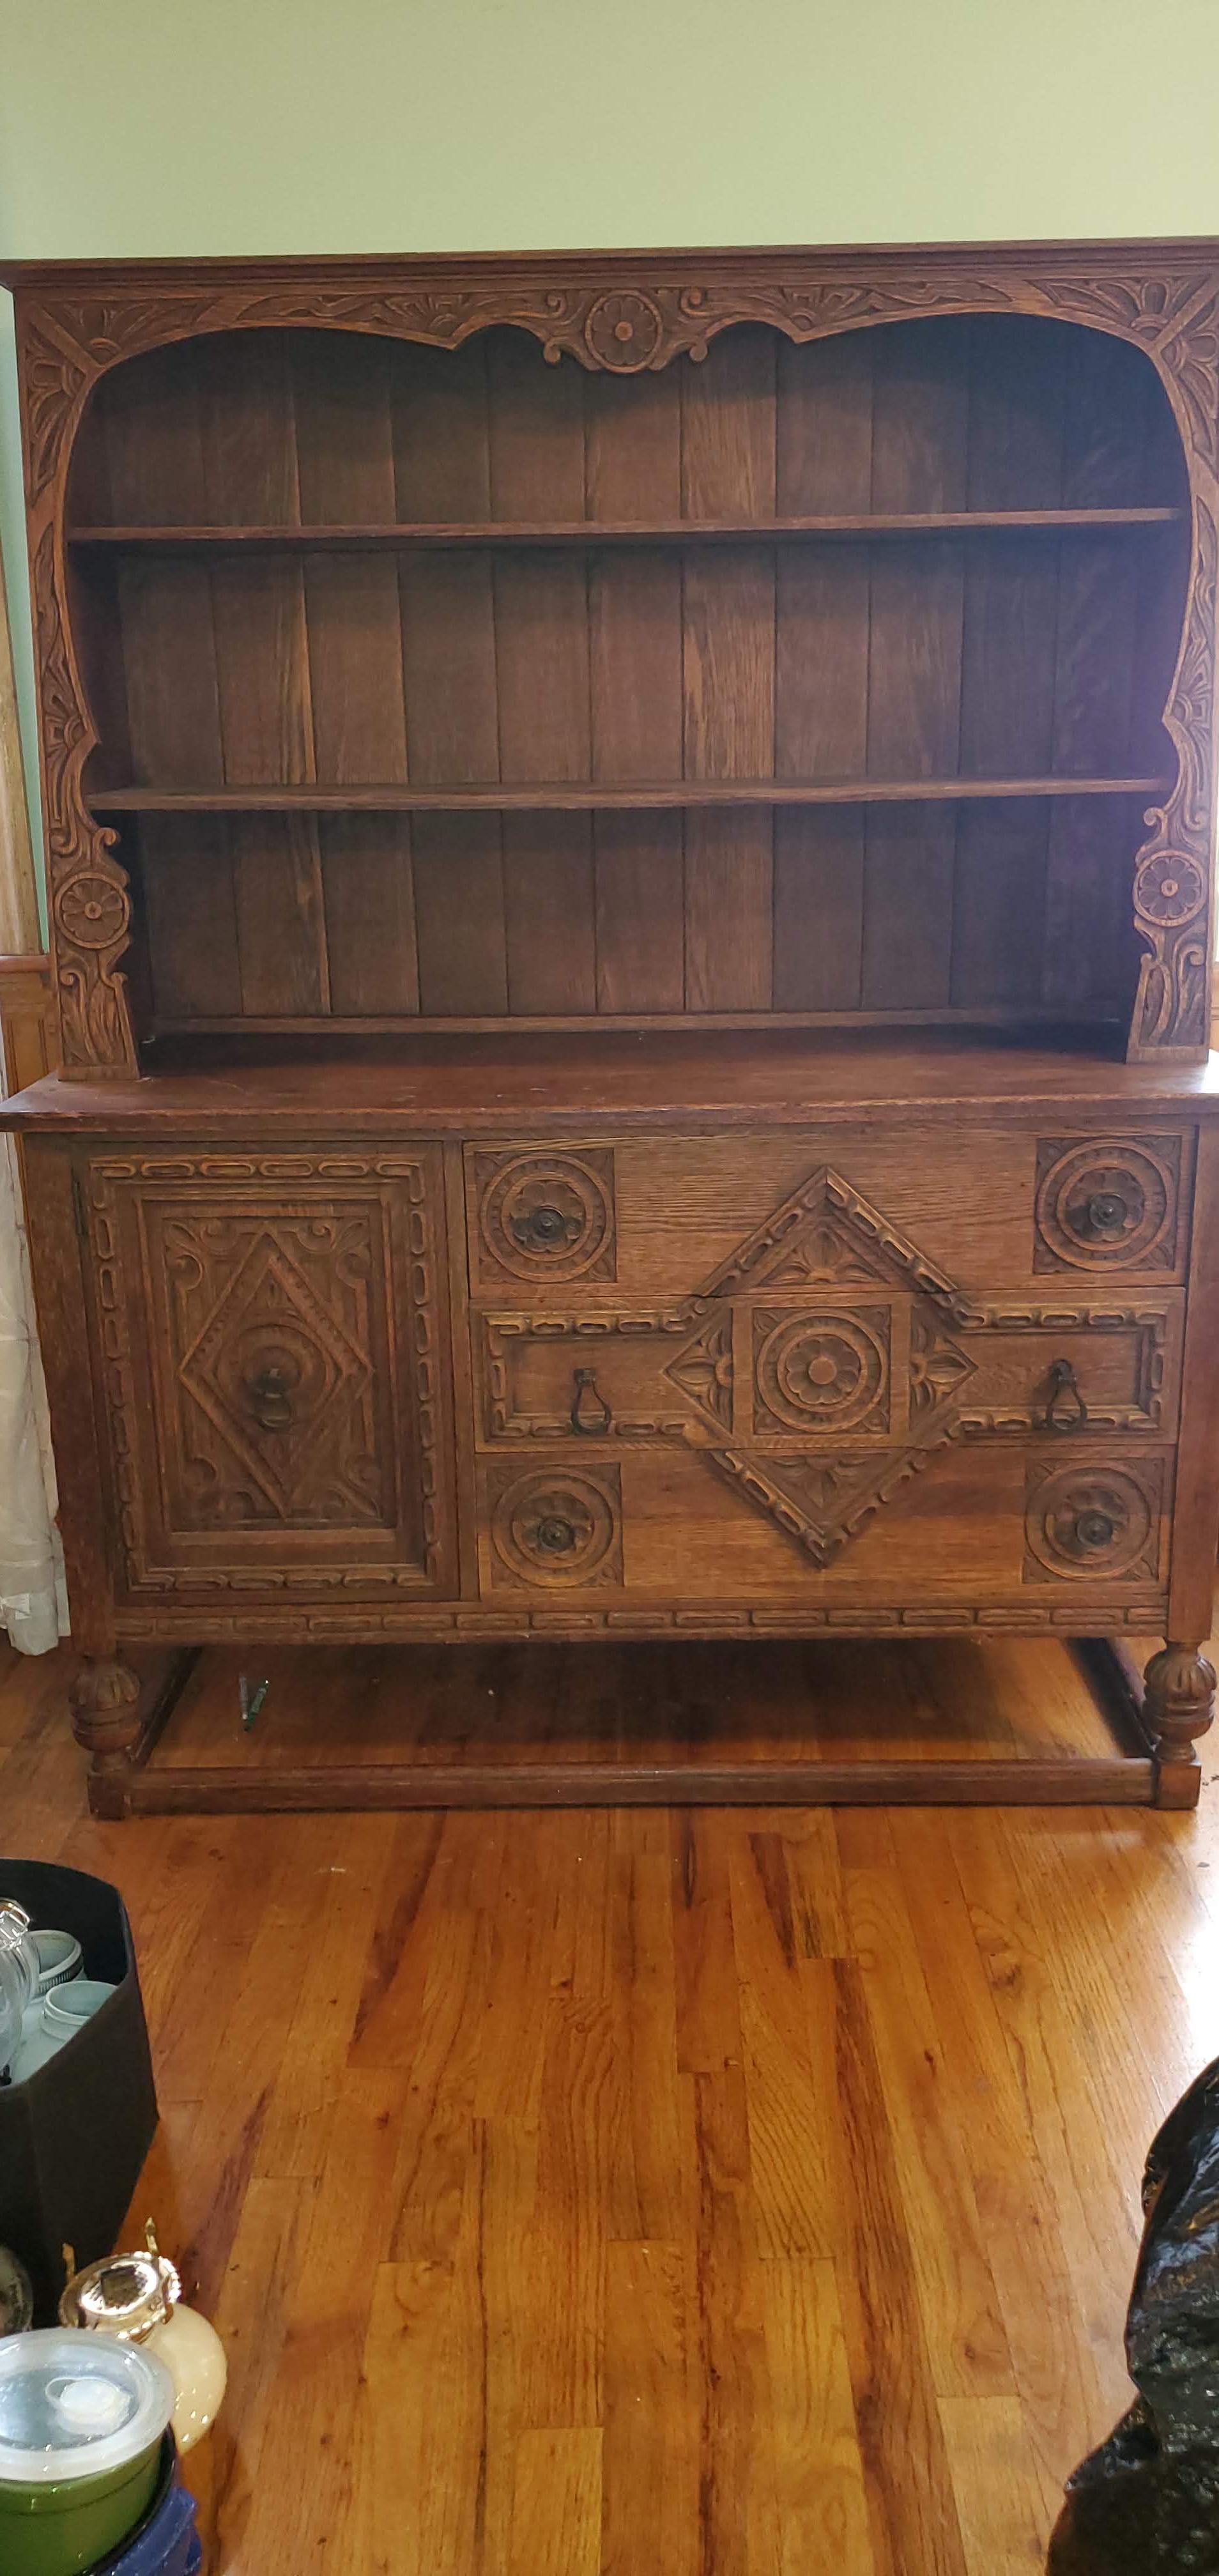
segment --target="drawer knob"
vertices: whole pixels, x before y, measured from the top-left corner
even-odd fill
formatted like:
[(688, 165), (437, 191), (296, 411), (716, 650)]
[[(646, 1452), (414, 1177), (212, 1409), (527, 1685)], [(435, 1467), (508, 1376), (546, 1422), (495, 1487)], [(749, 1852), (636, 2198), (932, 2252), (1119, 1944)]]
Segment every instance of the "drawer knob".
[(570, 1416), (572, 1427), (577, 1433), (593, 1436), (607, 1434), (611, 1427), (612, 1413), (597, 1389), (594, 1369), (590, 1367), (577, 1367), (574, 1372), (574, 1390)]
[(287, 1378), (282, 1369), (268, 1365), (247, 1381), (246, 1392), (254, 1416), (261, 1428), (271, 1432), (289, 1428), (293, 1419), (291, 1395)]
[(1117, 1524), (1111, 1515), (1099, 1509), (1089, 1508), (1079, 1513), (1075, 1520), (1075, 1535), (1081, 1548), (1088, 1551), (1098, 1551), (1108, 1548), (1116, 1536)]
[(1111, 1242), (1120, 1236), (1130, 1221), (1130, 1209), (1127, 1201), (1118, 1191), (1102, 1190), (1090, 1194), (1085, 1202), (1084, 1215), (1086, 1232), (1099, 1240)]
[(519, 1243), (526, 1250), (548, 1250), (567, 1242), (569, 1238), (569, 1224), (561, 1209), (548, 1202), (530, 1208), (516, 1219), (513, 1230)]
[(576, 1544), (577, 1533), (573, 1523), (564, 1516), (547, 1514), (538, 1521), (535, 1534), (537, 1546), (550, 1555), (564, 1555), (570, 1553)]
[(1045, 1416), (1047, 1426), (1057, 1431), (1065, 1431), (1081, 1427), (1088, 1421), (1087, 1407), (1078, 1384), (1074, 1366), (1068, 1359), (1060, 1358), (1053, 1362), (1049, 1374), (1050, 1389)]

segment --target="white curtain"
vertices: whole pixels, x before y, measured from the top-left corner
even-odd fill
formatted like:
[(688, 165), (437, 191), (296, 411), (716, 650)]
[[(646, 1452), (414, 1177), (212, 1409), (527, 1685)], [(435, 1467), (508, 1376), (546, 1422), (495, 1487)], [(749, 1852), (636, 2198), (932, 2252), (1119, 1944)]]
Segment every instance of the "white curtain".
[[(55, 1521), (55, 1488), (44, 1383), (36, 1338), (20, 1182), (11, 1138), (0, 1138), (0, 1629), (17, 1649), (33, 1654), (49, 1651), (68, 1626), (61, 1551)], [(23, 954), (38, 944), (37, 914), (17, 727), (11, 646), (2, 571), (0, 567), (0, 953)]]

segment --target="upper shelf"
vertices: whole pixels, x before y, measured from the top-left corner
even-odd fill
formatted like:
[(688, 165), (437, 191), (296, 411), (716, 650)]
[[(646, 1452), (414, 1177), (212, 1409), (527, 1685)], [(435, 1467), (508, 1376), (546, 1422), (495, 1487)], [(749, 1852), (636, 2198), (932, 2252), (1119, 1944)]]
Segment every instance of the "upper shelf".
[(193, 789), (121, 785), (96, 790), (87, 800), (93, 813), (175, 812), (338, 811), (365, 810), (420, 812), (652, 810), (704, 807), (801, 806), (1027, 798), (1162, 794), (1171, 783), (1165, 776), (1069, 777), (1053, 777), (822, 781), (763, 778), (605, 784), (589, 781), (456, 785), (365, 784), (344, 786), (311, 783), (231, 785)]
[(936, 534), (1137, 529), (1180, 522), (1186, 514), (1175, 507), (842, 515), (741, 520), (573, 521), (491, 521), (483, 523), (401, 523), (294, 526), (76, 526), (68, 529), (69, 542), (78, 547), (178, 549), (217, 547), (312, 549), (564, 545), (583, 547), (661, 543), (755, 543), (785, 539), (911, 538)]

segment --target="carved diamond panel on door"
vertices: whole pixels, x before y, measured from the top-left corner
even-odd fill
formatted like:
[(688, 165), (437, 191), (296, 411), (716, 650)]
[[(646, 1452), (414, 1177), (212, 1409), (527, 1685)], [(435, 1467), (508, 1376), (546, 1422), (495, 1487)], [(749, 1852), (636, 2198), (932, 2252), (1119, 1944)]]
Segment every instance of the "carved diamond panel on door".
[(309, 1157), (110, 1160), (91, 1165), (89, 1195), (99, 1328), (105, 1356), (112, 1459), (129, 1591), (280, 1587), (294, 1578), (435, 1592), (453, 1583), (452, 1475), (438, 1299), (438, 1166), (428, 1150), (376, 1160), (329, 1156), (323, 1171)]

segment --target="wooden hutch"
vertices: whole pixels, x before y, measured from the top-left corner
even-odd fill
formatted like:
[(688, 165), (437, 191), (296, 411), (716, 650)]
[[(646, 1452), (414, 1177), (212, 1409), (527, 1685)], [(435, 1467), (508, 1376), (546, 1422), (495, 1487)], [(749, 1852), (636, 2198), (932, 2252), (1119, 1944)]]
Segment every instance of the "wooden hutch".
[[(61, 1065), (3, 1113), (22, 1134), (79, 1670), (72, 1703), (97, 1807), (443, 1801), (463, 1790), (437, 1768), (159, 1773), (143, 1765), (176, 1659), (205, 1641), (898, 1637), (1011, 1631), (1083, 1639), (1126, 1732), (1111, 1761), (887, 1771), (888, 1794), (1194, 1800), (1215, 1678), (1205, 1661), (1219, 1489), (1219, 1096), (1206, 1068), (1213, 848), (1219, 349), (1219, 243), (10, 265), (17, 304)], [(549, 1797), (877, 1795), (876, 1770), (585, 1766), (540, 1788)], [(541, 1774), (507, 1767), (486, 1795), (537, 1796)], [(1145, 1695), (1123, 1639), (1150, 1641)]]

